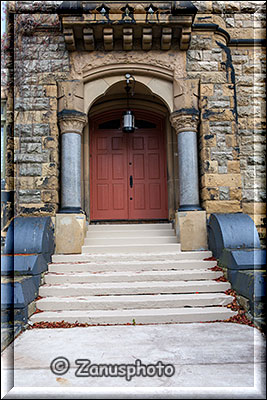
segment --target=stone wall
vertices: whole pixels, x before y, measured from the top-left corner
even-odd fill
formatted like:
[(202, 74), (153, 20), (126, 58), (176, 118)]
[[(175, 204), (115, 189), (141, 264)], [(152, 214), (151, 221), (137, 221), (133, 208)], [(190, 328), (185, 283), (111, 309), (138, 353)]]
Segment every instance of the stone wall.
[(54, 15), (28, 15), (23, 14), (15, 16), (15, 29), (25, 29), (25, 24), (30, 27), (37, 21), (41, 21), (34, 30), (26, 31), (20, 40), (16, 42), (14, 63), (15, 69), (15, 82), (14, 117), (15, 121), (14, 134), (14, 154), (15, 174), (16, 208), (17, 213), (21, 215), (54, 215), (58, 209), (59, 199), (59, 134), (57, 122), (57, 81), (67, 79), (69, 70), (69, 55), (65, 48), (64, 38), (60, 32), (58, 16)]
[[(265, 15), (264, 2), (199, 2), (193, 2), (202, 14), (197, 14), (195, 22), (197, 26), (194, 30), (189, 51), (187, 53), (187, 72), (189, 77), (200, 77), (200, 95), (201, 119), (199, 145), (201, 164), (201, 194), (202, 204), (208, 213), (217, 212), (237, 212), (241, 211), (248, 214), (253, 218), (262, 239), (266, 236), (265, 219), (266, 208), (265, 203), (266, 195), (265, 182), (266, 178), (265, 157), (265, 148), (266, 114), (265, 92), (266, 54), (265, 47), (250, 39), (265, 39)], [(201, 24), (216, 24), (230, 35), (230, 38), (215, 28), (210, 28), (210, 33), (201, 28)]]

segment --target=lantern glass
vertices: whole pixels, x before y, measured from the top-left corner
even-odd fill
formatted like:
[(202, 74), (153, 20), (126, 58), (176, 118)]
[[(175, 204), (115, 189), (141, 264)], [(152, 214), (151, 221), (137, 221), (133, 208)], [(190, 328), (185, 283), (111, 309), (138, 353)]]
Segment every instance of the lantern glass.
[(123, 129), (122, 127), (123, 132), (127, 132), (129, 133), (134, 132), (135, 128), (135, 118), (133, 112), (129, 110), (128, 110), (124, 112), (123, 117)]

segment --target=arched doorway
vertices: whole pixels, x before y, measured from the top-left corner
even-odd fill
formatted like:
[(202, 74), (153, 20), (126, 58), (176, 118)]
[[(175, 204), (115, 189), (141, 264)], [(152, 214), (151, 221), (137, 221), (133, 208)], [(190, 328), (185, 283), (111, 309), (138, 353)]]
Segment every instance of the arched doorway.
[(121, 123), (123, 110), (116, 110), (103, 114), (99, 114), (90, 120), (90, 215), (92, 221), (101, 220), (125, 220), (168, 219), (167, 172), (164, 122), (163, 118), (154, 113), (135, 109), (134, 109), (136, 130), (131, 133), (122, 132)]
[[(178, 207), (178, 196), (179, 190), (177, 148), (177, 137), (169, 122), (170, 109), (169, 102), (162, 99), (166, 94), (167, 100), (171, 86), (156, 78), (147, 78), (136, 75), (135, 95), (130, 98), (130, 107), (135, 113), (137, 129), (134, 134), (122, 133), (120, 125), (126, 104), (125, 80), (123, 76), (104, 78), (102, 85), (96, 87), (94, 82), (85, 84), (85, 110), (89, 108), (88, 115), (88, 123), (84, 130), (82, 148), (82, 205), (89, 221), (107, 220), (164, 219), (172, 220)], [(114, 179), (110, 186), (104, 179), (104, 169), (112, 170), (111, 152), (118, 165), (114, 176), (118, 178), (117, 172), (120, 167), (119, 159), (123, 159), (124, 171), (127, 165), (127, 175), (123, 177), (124, 183), (124, 190), (118, 193), (115, 188), (122, 187), (122, 181)], [(101, 135), (107, 138), (109, 150), (109, 156), (101, 158), (103, 170), (103, 178), (96, 182), (97, 172), (96, 157), (97, 140)], [(116, 141), (121, 143), (124, 149), (124, 153), (120, 155), (121, 149), (116, 149)], [(143, 171), (141, 164), (136, 168), (138, 156), (145, 163)], [(113, 81), (105, 91), (101, 88), (108, 80)], [(100, 202), (101, 195), (103, 201), (108, 199), (109, 205)], [(158, 82), (154, 91), (149, 87), (151, 81), (153, 87)], [(96, 204), (104, 208), (96, 212)], [(162, 97), (157, 93), (161, 87)], [(133, 188), (129, 187), (131, 176)], [(144, 145), (143, 151), (137, 147)], [(158, 151), (152, 147), (159, 145)], [(131, 156), (135, 158), (135, 166), (131, 158)], [(107, 150), (99, 149), (100, 153)], [(131, 166), (133, 174), (129, 173)], [(104, 193), (109, 192), (108, 198)], [(141, 173), (146, 174), (143, 179)]]

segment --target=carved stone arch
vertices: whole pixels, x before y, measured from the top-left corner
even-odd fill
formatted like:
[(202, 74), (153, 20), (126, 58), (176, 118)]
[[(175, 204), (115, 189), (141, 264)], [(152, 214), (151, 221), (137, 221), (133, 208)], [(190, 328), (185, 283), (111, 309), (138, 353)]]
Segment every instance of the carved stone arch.
[(134, 76), (135, 80), (148, 88), (152, 94), (159, 98), (166, 106), (171, 114), (174, 108), (173, 101), (173, 72), (166, 68), (151, 66), (146, 64), (142, 65), (138, 64), (120, 64), (118, 65), (109, 65), (102, 68), (96, 68), (89, 71), (84, 77), (84, 112), (87, 114), (95, 101), (106, 93), (111, 86), (122, 81), (125, 81), (125, 74), (130, 72)]

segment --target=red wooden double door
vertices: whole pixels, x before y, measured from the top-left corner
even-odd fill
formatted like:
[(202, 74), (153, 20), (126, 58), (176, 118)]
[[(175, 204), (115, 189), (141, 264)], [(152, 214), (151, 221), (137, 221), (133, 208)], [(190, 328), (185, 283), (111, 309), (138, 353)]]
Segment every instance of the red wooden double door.
[(90, 204), (91, 220), (126, 220), (149, 219), (168, 219), (167, 198), (167, 190), (165, 144), (165, 137), (163, 127), (163, 120), (156, 115), (135, 110), (135, 117), (137, 129), (132, 133), (123, 133), (121, 127), (121, 121), (122, 111), (99, 116), (91, 121), (90, 126), (90, 191), (91, 195)]

